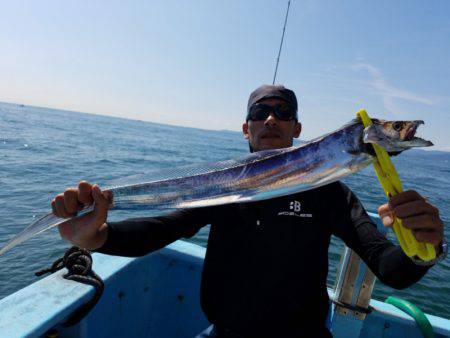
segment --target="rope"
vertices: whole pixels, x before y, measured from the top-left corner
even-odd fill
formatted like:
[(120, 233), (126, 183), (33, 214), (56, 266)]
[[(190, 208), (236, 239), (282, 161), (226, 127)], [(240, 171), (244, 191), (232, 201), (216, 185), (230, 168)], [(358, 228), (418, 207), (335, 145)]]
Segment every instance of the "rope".
[(53, 273), (60, 270), (65, 267), (69, 272), (63, 276), (66, 279), (75, 281), (93, 286), (95, 289), (95, 294), (93, 298), (74, 312), (64, 324), (66, 326), (71, 326), (76, 324), (84, 318), (96, 304), (102, 295), (104, 288), (104, 284), (102, 280), (92, 269), (92, 258), (90, 252), (87, 250), (74, 246), (67, 250), (63, 257), (60, 258), (55, 261), (50, 268), (41, 270), (35, 273), (36, 276), (41, 276), (48, 273)]
[(372, 311), (372, 307), (370, 307), (370, 306), (366, 308), (355, 305), (353, 305), (336, 300), (332, 300), (333, 303), (343, 308), (353, 311), (366, 314), (370, 314)]
[(283, 29), (282, 36), (278, 53), (278, 55), (275, 70), (274, 74), (273, 83), (271, 84), (275, 84), (276, 77), (279, 63), (280, 57), (281, 52), (284, 39), (285, 31), (288, 17), (290, 5), (290, 0), (288, 2), (288, 4)]

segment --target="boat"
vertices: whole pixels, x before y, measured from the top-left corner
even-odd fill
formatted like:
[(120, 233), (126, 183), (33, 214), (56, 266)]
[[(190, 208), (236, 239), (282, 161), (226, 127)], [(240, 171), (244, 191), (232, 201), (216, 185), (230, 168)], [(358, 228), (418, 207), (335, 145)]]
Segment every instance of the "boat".
[[(0, 300), (0, 337), (136, 337), (179, 338), (194, 337), (210, 325), (200, 308), (200, 284), (202, 268), (206, 249), (198, 245), (180, 240), (156, 252), (137, 258), (110, 256), (98, 253), (93, 254), (93, 268), (105, 283), (104, 293), (93, 309), (77, 324), (70, 326), (65, 325), (68, 318), (94, 296), (94, 287), (62, 278), (66, 271), (61, 270), (30, 285)], [(408, 309), (415, 308), (414, 317), (393, 305), (370, 298), (376, 278), (352, 250), (344, 248), (334, 288), (328, 289), (331, 302), (327, 325), (336, 338), (407, 337), (411, 338), (428, 337), (450, 337), (450, 320), (421, 312), (407, 301), (399, 301)], [(384, 229), (378, 216), (371, 213), (371, 217), (375, 219), (380, 230)]]

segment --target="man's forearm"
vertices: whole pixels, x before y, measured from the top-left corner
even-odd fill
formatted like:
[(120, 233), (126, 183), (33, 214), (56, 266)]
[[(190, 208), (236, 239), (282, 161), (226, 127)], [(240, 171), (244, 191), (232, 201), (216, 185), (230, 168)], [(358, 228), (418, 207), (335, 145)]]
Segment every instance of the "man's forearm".
[(398, 289), (402, 289), (410, 286), (422, 278), (431, 266), (421, 266), (414, 263), (403, 251), (400, 246), (392, 246), (386, 248), (380, 255), (376, 263), (370, 265), (375, 266), (377, 271), (373, 271), (380, 280), (380, 281), (389, 286)]
[(180, 238), (180, 237), (169, 232), (161, 231), (163, 226), (156, 220), (150, 218), (145, 220), (128, 220), (120, 222), (111, 222), (107, 224), (106, 238), (101, 247), (97, 247), (95, 251), (107, 254), (122, 256), (135, 257), (141, 256), (157, 250), (164, 247)]
[(132, 257), (141, 256), (162, 248), (171, 243), (183, 237), (191, 237), (205, 224), (204, 215), (191, 211), (181, 210), (164, 216), (147, 218), (131, 219), (119, 222), (107, 222), (104, 229), (100, 233), (93, 246), (102, 243), (102, 245), (95, 248), (95, 251), (113, 255), (126, 256)]
[(398, 289), (402, 289), (412, 285), (423, 277), (430, 267), (421, 266), (414, 263), (403, 251), (400, 246), (396, 246), (381, 233), (377, 229), (375, 225), (370, 220), (360, 222), (353, 227), (349, 229), (348, 234), (352, 229), (356, 229), (351, 236), (344, 237), (346, 244), (354, 250), (365, 262), (380, 281), (389, 286)]

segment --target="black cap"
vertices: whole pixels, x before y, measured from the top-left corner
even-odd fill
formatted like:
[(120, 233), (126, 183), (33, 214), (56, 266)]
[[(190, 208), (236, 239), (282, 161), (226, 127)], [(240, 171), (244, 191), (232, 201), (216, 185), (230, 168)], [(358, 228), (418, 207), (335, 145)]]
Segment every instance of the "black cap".
[(252, 106), (263, 99), (272, 98), (277, 98), (281, 99), (285, 101), (294, 107), (296, 112), (296, 117), (298, 120), (297, 110), (298, 112), (298, 106), (297, 99), (295, 94), (292, 90), (288, 89), (281, 85), (262, 85), (252, 92), (248, 100), (247, 113), (248, 114), (251, 106)]

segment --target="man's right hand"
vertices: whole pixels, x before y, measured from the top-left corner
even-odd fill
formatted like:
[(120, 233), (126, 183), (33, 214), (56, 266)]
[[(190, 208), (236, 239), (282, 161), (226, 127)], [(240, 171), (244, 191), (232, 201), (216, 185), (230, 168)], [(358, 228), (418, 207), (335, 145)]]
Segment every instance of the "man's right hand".
[(107, 218), (108, 207), (112, 198), (112, 194), (108, 191), (102, 192), (98, 186), (83, 181), (79, 183), (78, 188), (72, 188), (66, 189), (63, 193), (56, 196), (51, 203), (53, 214), (62, 218), (67, 218), (75, 216), (82, 208), (95, 202), (93, 211), (82, 216), (66, 221), (58, 226), (61, 237), (77, 246), (92, 250), (99, 248), (105, 243), (107, 236), (107, 226), (106, 222)]

